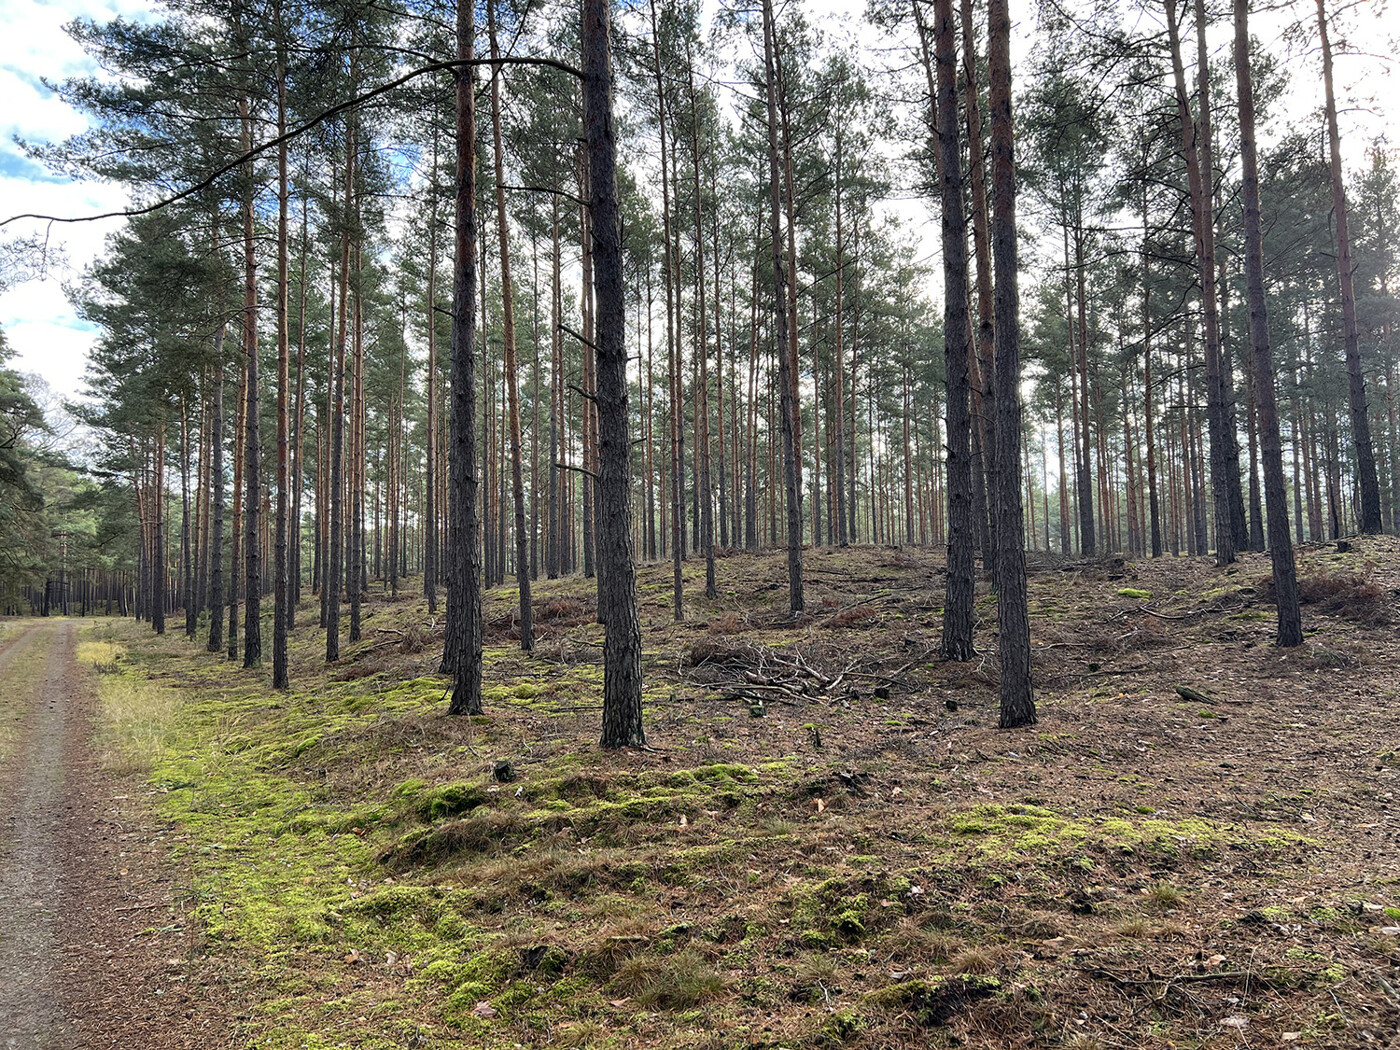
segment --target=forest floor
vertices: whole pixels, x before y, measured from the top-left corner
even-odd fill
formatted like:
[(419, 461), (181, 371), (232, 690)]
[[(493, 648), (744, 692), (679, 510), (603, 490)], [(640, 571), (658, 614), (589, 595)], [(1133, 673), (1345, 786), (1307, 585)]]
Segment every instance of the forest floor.
[(1251, 554), (1222, 572), (1203, 559), (1032, 561), (1031, 609), (1040, 724), (1018, 731), (997, 730), (994, 597), (978, 587), (980, 661), (953, 665), (938, 658), (942, 559), (930, 551), (868, 547), (807, 552), (807, 614), (788, 619), (783, 556), (734, 554), (718, 561), (719, 599), (703, 600), (703, 561), (687, 562), (685, 622), (671, 622), (669, 564), (642, 568), (648, 750), (599, 749), (601, 628), (592, 622), (592, 580), (536, 583), (537, 652), (523, 656), (512, 638), (514, 589), (488, 594), (484, 718), (448, 718), (438, 663), (441, 627), (416, 593), (366, 602), (363, 639), (327, 668), (310, 600), (294, 635), (290, 693), (172, 633), (158, 639), (131, 622), (94, 623), (83, 646), (104, 702), (98, 740), (108, 765), (146, 784), (138, 799), (184, 887), (142, 919), (194, 1002), (227, 1005), (226, 1042), (258, 1048), (739, 1047), (743, 1048), (1400, 1046), (1400, 726), (1400, 540), (1380, 537), (1301, 550), (1306, 645), (1275, 649), (1266, 558)]

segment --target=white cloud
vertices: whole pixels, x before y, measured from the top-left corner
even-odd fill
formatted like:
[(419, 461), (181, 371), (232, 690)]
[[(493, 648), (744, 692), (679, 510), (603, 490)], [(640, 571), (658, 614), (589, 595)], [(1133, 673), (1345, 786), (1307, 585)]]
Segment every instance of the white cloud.
[[(0, 220), (23, 212), (74, 218), (123, 208), (127, 195), (121, 187), (106, 183), (73, 182), (53, 175), (26, 157), (13, 140), (18, 137), (37, 143), (56, 142), (84, 130), (88, 122), (41, 82), (97, 73), (99, 67), (63, 29), (78, 16), (106, 22), (120, 15), (136, 20), (150, 18), (151, 5), (117, 0), (7, 0), (0, 4), (0, 38), (6, 42), (0, 57), (0, 96), (6, 100), (0, 116)], [(4, 232), (15, 237), (47, 236), (60, 262), (48, 268), (42, 279), (29, 280), (0, 295), (0, 320), (21, 371), (38, 373), (64, 398), (81, 392), (86, 357), (97, 333), (78, 318), (64, 295), (63, 283), (75, 280), (102, 249), (105, 237), (119, 225), (119, 219), (92, 223), (53, 224), (25, 221), (10, 224)]]

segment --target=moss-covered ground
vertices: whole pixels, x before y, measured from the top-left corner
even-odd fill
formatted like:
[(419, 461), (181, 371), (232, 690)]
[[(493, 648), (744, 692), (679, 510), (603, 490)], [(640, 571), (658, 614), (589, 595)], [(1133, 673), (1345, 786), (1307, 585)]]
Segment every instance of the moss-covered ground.
[[(687, 565), (687, 621), (671, 624), (668, 566), (643, 569), (649, 750), (599, 750), (600, 629), (590, 618), (591, 580), (539, 581), (537, 653), (524, 656), (511, 636), (513, 589), (494, 590), (486, 601), (486, 716), (470, 720), (446, 716), (438, 629), (409, 580), (399, 601), (375, 593), (366, 604), (365, 638), (329, 667), (310, 598), (292, 642), (292, 691), (271, 693), (265, 670), (246, 671), (174, 633), (158, 639), (130, 621), (91, 626), (81, 655), (103, 671), (104, 744), (118, 769), (144, 777), (176, 862), (188, 868), (196, 961), (235, 990), (242, 1046), (265, 1048), (517, 1047), (1356, 1046), (1400, 1020), (1400, 878), (1394, 809), (1396, 653), (1391, 626), (1305, 607), (1312, 636), (1304, 652), (1273, 650), (1258, 557), (1224, 573), (1180, 558), (1153, 564), (1035, 565), (1031, 591), (1041, 723), (1021, 732), (996, 731), (992, 598), (983, 595), (985, 661), (951, 666), (935, 656), (941, 599), (935, 558), (922, 552), (869, 549), (808, 553), (809, 615), (786, 622), (781, 557), (734, 555), (720, 560), (720, 599), (700, 600), (703, 564)], [(1355, 566), (1332, 567), (1326, 552), (1304, 553), (1304, 570), (1387, 580), (1400, 566), (1394, 542), (1372, 540)], [(1189, 685), (1211, 702), (1183, 700), (1176, 685)]]

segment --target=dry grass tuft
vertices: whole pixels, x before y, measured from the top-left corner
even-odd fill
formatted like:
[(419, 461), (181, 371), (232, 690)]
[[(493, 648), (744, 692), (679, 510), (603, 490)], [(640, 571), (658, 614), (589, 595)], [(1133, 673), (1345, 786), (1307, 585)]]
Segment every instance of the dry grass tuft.
[(640, 1006), (664, 1009), (689, 1009), (715, 997), (725, 988), (725, 981), (706, 959), (693, 949), (687, 949), (671, 956), (641, 955), (631, 956), (618, 967), (611, 984), (614, 989), (633, 998)]
[(124, 647), (112, 641), (87, 639), (78, 643), (76, 650), (76, 656), (79, 662), (91, 665), (97, 673), (105, 675), (119, 673), (121, 662), (125, 654)]
[(999, 967), (999, 961), (994, 951), (976, 946), (968, 948), (949, 959), (949, 967), (955, 972), (965, 974), (984, 975), (994, 973)]
[(1177, 908), (1183, 903), (1183, 895), (1180, 889), (1167, 881), (1163, 880), (1155, 883), (1148, 889), (1148, 895), (1154, 903), (1163, 908)]
[(605, 1045), (609, 1036), (609, 1030), (599, 1023), (588, 1020), (573, 1022), (560, 1028), (549, 1045), (554, 1047), (571, 1048), (585, 1048)]
[(101, 723), (98, 735), (103, 769), (120, 775), (149, 773), (166, 748), (172, 735), (172, 725), (179, 705), (177, 692), (151, 682), (117, 674), (104, 674), (99, 684)]
[(1135, 917), (1124, 920), (1114, 927), (1113, 932), (1122, 938), (1138, 940), (1145, 939), (1152, 935), (1153, 929), (1151, 925), (1145, 918)]
[(416, 654), (425, 651), (433, 640), (425, 629), (419, 624), (415, 622), (409, 622), (404, 629), (398, 647), (399, 652), (406, 655)]

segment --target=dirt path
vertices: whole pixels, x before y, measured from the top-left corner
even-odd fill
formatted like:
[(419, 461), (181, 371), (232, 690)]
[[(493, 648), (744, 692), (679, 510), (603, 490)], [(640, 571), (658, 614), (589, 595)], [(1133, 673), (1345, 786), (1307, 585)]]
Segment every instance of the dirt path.
[(5, 800), (3, 844), (0, 848), (0, 1027), (0, 1045), (9, 1048), (48, 1047), (62, 1026), (55, 1008), (54, 966), (58, 953), (57, 927), (60, 903), (60, 873), (63, 867), (60, 839), (64, 785), (64, 754), (71, 729), (73, 702), (60, 688), (65, 662), (72, 662), (72, 627), (64, 624), (47, 627), (37, 640), (32, 629), (15, 642), (3, 656), (10, 657), (16, 645), (48, 644), (48, 658), (37, 698), (30, 682), (19, 684), (31, 705), (28, 732), (10, 767)]
[[(0, 653), (0, 696), (20, 727), (7, 760), (0, 767), (0, 1050), (95, 1050), (100, 1047), (220, 1047), (218, 1012), (203, 1007), (209, 988), (188, 974), (190, 947), (182, 925), (165, 917), (178, 911), (177, 886), (157, 829), (131, 800), (132, 786), (103, 773), (91, 744), (95, 701), (92, 680), (76, 663), (77, 624), (61, 620), (40, 624), (14, 637)], [(17, 657), (39, 646), (47, 651), (41, 660), (20, 661)]]

